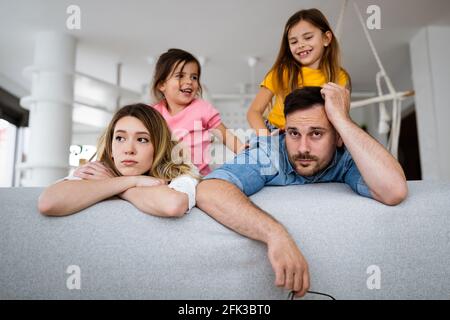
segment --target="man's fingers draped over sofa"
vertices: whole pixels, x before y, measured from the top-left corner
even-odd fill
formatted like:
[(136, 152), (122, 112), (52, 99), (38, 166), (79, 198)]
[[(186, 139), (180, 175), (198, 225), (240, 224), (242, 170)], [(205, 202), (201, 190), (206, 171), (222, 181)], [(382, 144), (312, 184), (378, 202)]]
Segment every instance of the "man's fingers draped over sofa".
[(293, 240), (286, 232), (284, 235), (271, 238), (268, 243), (268, 250), (269, 258), (275, 273), (275, 285), (296, 292), (297, 296), (304, 296), (309, 288), (309, 272), (307, 262)]
[(309, 277), (307, 263), (294, 241), (287, 231), (281, 224), (268, 214), (252, 203), (248, 197), (232, 183), (219, 179), (202, 180), (197, 189), (197, 206), (220, 223), (243, 235), (253, 239), (258, 240), (267, 244), (269, 259), (275, 274), (275, 284), (290, 290), (300, 287), (299, 294), (304, 295), (309, 285)]

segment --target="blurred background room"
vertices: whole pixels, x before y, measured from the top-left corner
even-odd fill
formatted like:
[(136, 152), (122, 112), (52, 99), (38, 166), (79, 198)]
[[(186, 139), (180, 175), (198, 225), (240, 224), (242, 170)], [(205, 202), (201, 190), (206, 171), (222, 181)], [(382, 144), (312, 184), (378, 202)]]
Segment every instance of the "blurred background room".
[[(119, 106), (137, 102), (153, 103), (149, 88), (155, 62), (158, 56), (170, 48), (180, 48), (196, 54), (202, 66), (203, 98), (209, 100), (221, 113), (223, 121), (229, 128), (241, 129), (238, 134), (242, 136), (248, 127), (246, 112), (262, 80), (274, 62), (278, 51), (285, 22), (297, 10), (316, 7), (327, 16), (340, 42), (344, 67), (352, 78), (352, 118), (398, 157), (409, 180), (450, 180), (450, 31), (450, 1), (446, 0), (313, 0), (191, 0), (128, 0), (0, 0), (0, 187), (45, 186), (67, 175), (70, 170), (90, 159), (95, 154), (97, 139)], [(221, 143), (214, 145), (215, 167), (233, 155), (228, 150), (225, 154)]]

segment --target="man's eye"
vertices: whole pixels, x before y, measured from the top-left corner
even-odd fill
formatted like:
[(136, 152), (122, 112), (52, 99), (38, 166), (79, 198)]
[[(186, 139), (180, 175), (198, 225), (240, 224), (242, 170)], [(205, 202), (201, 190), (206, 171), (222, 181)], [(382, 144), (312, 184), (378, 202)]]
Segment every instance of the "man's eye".
[(290, 134), (290, 135), (294, 137), (298, 137), (299, 135), (299, 133), (295, 131), (291, 131)]
[(320, 138), (322, 135), (322, 133), (320, 132), (313, 132), (313, 136), (317, 138)]

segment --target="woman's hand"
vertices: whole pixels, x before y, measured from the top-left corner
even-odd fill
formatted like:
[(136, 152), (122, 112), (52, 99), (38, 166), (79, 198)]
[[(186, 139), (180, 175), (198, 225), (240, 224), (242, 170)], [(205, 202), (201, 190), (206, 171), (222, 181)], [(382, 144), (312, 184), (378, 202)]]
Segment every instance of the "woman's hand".
[[(168, 184), (165, 180), (152, 177), (148, 176), (135, 176), (131, 178), (133, 178), (135, 182), (135, 186), (133, 187), (151, 187), (163, 185)], [(125, 200), (128, 200), (127, 194), (129, 190), (134, 188), (129, 188), (131, 189), (126, 190), (117, 196)]]
[(164, 185), (168, 183), (165, 180), (152, 177), (148, 176), (137, 176), (136, 179), (136, 187), (151, 187), (155, 186)]
[(74, 172), (73, 175), (80, 178), (87, 180), (101, 180), (115, 177), (111, 169), (107, 168), (102, 162), (96, 161), (94, 162), (89, 162), (86, 164), (77, 168)]

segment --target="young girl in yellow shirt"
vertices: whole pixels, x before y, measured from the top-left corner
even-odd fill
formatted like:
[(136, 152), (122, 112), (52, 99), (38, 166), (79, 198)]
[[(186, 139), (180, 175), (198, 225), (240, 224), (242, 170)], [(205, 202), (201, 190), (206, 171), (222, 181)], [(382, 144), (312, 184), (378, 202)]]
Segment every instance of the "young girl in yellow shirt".
[[(261, 87), (250, 107), (247, 114), (247, 118), (250, 125), (260, 135), (268, 135), (272, 131), (278, 129), (284, 129), (285, 121), (283, 102), (286, 96), (295, 89), (306, 86), (321, 86), (326, 83), (333, 82), (351, 89), (351, 79), (340, 63), (340, 52), (338, 43), (325, 16), (317, 9), (300, 10), (289, 18), (285, 26), (280, 49), (276, 61), (262, 82)], [(266, 109), (275, 95), (275, 100), (266, 120), (263, 116)]]

